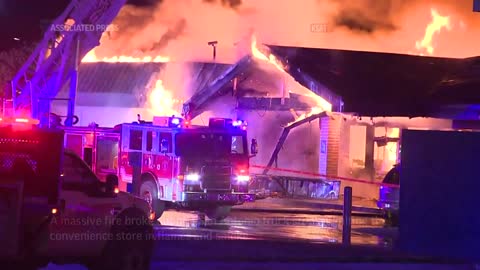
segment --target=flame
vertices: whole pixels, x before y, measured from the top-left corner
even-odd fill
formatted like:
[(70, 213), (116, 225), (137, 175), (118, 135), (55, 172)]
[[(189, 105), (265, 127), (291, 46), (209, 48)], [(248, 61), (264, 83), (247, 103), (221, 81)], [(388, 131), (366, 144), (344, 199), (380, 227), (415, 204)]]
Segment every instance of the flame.
[(165, 63), (170, 61), (169, 57), (161, 56), (153, 56), (155, 57), (149, 56), (141, 57), (123, 56), (119, 56), (99, 58), (96, 56), (95, 49), (92, 49), (90, 52), (85, 55), (81, 62), (84, 63), (99, 62), (122, 63), (143, 63), (152, 62)]
[(155, 86), (151, 91), (148, 99), (150, 104), (153, 115), (161, 116), (172, 115), (181, 115), (173, 108), (178, 104), (182, 104), (182, 101), (174, 99), (172, 92), (166, 89), (163, 84), (163, 81), (160, 79), (156, 81)]
[(319, 107), (313, 107), (310, 112), (309, 112), (302, 114), (299, 116), (293, 121), (287, 124), (287, 126), (289, 126), (304, 119), (316, 114), (321, 114), (319, 113), (325, 112), (325, 110)]
[[(262, 52), (259, 48), (257, 44), (257, 40), (255, 35), (252, 35), (251, 44), (251, 53), (254, 58), (264, 61), (274, 66), (275, 68), (283, 73), (287, 74), (286, 70), (286, 66), (278, 59), (274, 55), (270, 53), (268, 55)], [(292, 122), (287, 124), (289, 125), (302, 120), (312, 115), (320, 113), (326, 111), (332, 111), (332, 105), (327, 101), (321, 97), (309, 90), (300, 93), (313, 99), (318, 106), (313, 107), (310, 112), (307, 112), (301, 115)]]
[(268, 56), (260, 51), (260, 50), (257, 46), (257, 40), (255, 35), (252, 36), (251, 47), (251, 53), (255, 58), (268, 62), (274, 66), (280, 71), (284, 72), (285, 71), (285, 67), (280, 60), (279, 60), (272, 54), (268, 54)]
[[(386, 152), (387, 160), (392, 163), (388, 165), (394, 165), (397, 161), (397, 151), (398, 143), (396, 142), (388, 142), (385, 147)], [(400, 134), (400, 129), (398, 128), (389, 128), (387, 132), (387, 137), (392, 138), (399, 138)]]
[(422, 40), (416, 41), (415, 46), (417, 50), (422, 51), (426, 50), (429, 55), (433, 55), (434, 51), (433, 40), (433, 36), (438, 33), (440, 33), (443, 28), (446, 28), (448, 31), (451, 30), (450, 16), (443, 16), (439, 14), (436, 10), (432, 8), (431, 13), (432, 20), (427, 26), (425, 30), (425, 34)]

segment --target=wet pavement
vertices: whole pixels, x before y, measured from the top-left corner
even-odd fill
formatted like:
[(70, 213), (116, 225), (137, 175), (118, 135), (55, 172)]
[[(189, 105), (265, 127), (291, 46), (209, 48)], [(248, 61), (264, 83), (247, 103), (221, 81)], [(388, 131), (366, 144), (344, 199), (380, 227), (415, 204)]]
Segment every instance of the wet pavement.
[[(316, 215), (308, 214), (248, 212), (233, 211), (227, 219), (221, 222), (217, 222), (207, 219), (195, 212), (188, 212), (171, 210), (165, 212), (159, 220), (161, 225), (155, 225), (155, 236), (157, 240), (239, 240), (243, 239), (260, 240), (303, 241), (314, 243), (340, 243), (342, 239), (342, 217), (337, 215)], [(379, 218), (363, 217), (352, 217), (352, 244), (384, 246), (392, 241), (379, 235), (378, 231), (381, 231), (384, 225), (384, 220)]]

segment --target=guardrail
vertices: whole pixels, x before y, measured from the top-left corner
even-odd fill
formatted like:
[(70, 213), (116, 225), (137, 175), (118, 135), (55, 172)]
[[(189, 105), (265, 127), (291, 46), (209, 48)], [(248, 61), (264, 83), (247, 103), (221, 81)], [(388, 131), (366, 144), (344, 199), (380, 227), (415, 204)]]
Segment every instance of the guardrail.
[[(291, 173), (299, 175), (309, 176), (324, 179), (340, 180), (344, 181), (360, 183), (371, 185), (390, 187), (399, 188), (399, 185), (392, 184), (388, 184), (376, 182), (372, 182), (371, 180), (361, 179), (350, 178), (324, 174), (315, 173), (289, 169), (269, 167), (270, 172), (271, 171), (275, 171), (282, 172)], [(251, 168), (264, 169), (268, 168), (266, 167), (268, 166), (254, 165), (250, 165)]]
[(328, 180), (316, 178), (312, 178), (289, 176), (276, 175), (252, 174), (252, 181), (250, 185), (250, 191), (260, 196), (264, 195), (266, 197), (271, 195), (276, 192), (280, 192), (284, 195), (291, 197), (309, 198), (327, 200), (335, 200), (339, 198), (341, 181), (335, 180)]

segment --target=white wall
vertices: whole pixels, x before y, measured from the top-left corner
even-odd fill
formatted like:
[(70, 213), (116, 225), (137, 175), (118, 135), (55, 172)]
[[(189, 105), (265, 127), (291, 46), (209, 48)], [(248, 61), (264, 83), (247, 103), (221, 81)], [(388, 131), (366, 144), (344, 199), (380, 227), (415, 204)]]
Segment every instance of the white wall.
[[(152, 118), (153, 120), (153, 115), (149, 109), (139, 108), (125, 108), (115, 107), (79, 106), (75, 106), (75, 113), (79, 118), (79, 122), (76, 126), (86, 126), (91, 123), (94, 122), (98, 124), (103, 127), (112, 127), (118, 124), (128, 122), (132, 122), (137, 120), (137, 114), (141, 114), (142, 118), (150, 122)], [(67, 107), (64, 105), (52, 105), (52, 112), (61, 115), (66, 115)]]

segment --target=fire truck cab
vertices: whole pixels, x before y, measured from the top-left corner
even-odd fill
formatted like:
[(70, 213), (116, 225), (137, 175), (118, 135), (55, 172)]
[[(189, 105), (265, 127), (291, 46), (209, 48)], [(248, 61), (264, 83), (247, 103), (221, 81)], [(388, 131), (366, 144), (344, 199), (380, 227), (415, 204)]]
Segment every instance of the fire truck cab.
[(154, 117), (152, 122), (139, 121), (131, 123), (124, 123), (109, 129), (94, 127), (74, 127), (66, 128), (66, 147), (75, 151), (88, 163), (100, 178), (109, 173), (119, 172), (120, 189), (130, 192), (146, 200), (154, 210), (158, 219), (166, 208), (177, 208), (195, 210), (205, 213), (210, 219), (221, 220), (228, 216), (232, 206), (254, 200), (254, 194), (249, 194), (249, 163), (250, 153), (255, 155), (257, 151), (256, 141), (252, 140), (251, 150), (248, 149), (246, 122), (223, 118), (210, 118), (208, 126), (193, 126), (182, 118), (173, 117)]

